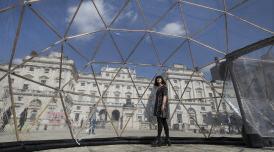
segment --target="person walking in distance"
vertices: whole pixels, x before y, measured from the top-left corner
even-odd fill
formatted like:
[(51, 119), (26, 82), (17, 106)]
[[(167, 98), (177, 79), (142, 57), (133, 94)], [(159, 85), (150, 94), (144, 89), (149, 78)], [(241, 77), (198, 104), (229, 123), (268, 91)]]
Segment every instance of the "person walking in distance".
[(95, 134), (96, 122), (96, 111), (97, 113), (96, 105), (94, 104), (90, 112), (91, 115), (89, 119), (89, 135), (90, 133)]
[(3, 113), (2, 120), (2, 124), (0, 128), (0, 132), (4, 131), (6, 125), (8, 124), (12, 114), (12, 107), (11, 106)]
[(25, 108), (21, 114), (20, 115), (18, 128), (20, 132), (21, 131), (27, 119), (28, 108)]
[[(169, 110), (168, 95), (168, 91), (165, 80), (164, 80), (162, 76), (156, 76), (155, 80), (154, 85), (157, 89), (156, 94), (154, 109), (154, 116), (156, 116), (157, 120), (157, 130), (158, 132), (156, 140), (153, 142), (153, 146), (157, 146), (166, 145), (171, 146), (171, 143), (169, 135), (169, 130), (167, 122), (167, 120), (169, 117)], [(163, 143), (161, 140), (161, 135), (163, 127), (164, 127), (165, 135), (165, 140)]]

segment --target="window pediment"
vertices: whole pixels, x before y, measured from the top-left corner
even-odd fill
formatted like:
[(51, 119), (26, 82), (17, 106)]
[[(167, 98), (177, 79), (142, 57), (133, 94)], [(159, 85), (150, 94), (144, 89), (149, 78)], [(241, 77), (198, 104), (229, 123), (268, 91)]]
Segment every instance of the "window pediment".
[(23, 76), (29, 79), (33, 79), (34, 76), (30, 75), (32, 74), (28, 74)]

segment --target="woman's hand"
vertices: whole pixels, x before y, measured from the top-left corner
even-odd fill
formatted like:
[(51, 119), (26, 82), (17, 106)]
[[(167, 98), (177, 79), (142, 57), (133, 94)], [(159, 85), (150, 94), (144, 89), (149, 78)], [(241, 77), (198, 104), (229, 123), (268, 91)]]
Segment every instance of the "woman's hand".
[(166, 107), (167, 97), (168, 96), (164, 96), (163, 99), (163, 103), (161, 107), (161, 111), (164, 111)]
[(165, 110), (165, 106), (163, 104), (161, 107), (161, 111), (164, 111)]

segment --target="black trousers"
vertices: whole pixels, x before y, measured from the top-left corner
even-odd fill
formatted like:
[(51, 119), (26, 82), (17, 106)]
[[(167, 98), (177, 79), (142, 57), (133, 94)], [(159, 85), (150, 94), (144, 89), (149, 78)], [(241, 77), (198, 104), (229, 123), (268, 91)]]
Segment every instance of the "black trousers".
[(163, 127), (164, 127), (164, 131), (165, 131), (166, 138), (169, 138), (169, 130), (166, 118), (157, 117), (158, 129), (158, 133), (157, 137), (161, 137), (161, 135)]

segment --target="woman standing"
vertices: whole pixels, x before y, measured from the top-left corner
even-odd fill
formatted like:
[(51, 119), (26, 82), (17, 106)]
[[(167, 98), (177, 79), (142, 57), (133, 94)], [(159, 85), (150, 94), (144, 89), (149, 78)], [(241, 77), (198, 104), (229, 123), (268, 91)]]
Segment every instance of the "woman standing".
[(155, 102), (154, 111), (154, 116), (156, 116), (157, 117), (158, 133), (157, 137), (153, 144), (153, 146), (160, 146), (162, 145), (161, 138), (161, 133), (164, 126), (165, 136), (166, 134), (166, 136), (164, 144), (165, 145), (171, 146), (171, 143), (169, 137), (169, 130), (167, 122), (167, 120), (169, 117), (169, 110), (168, 95), (168, 91), (165, 80), (164, 80), (162, 76), (157, 76), (155, 79), (154, 86), (157, 87)]

